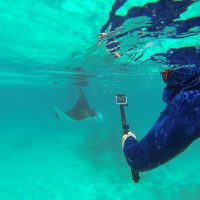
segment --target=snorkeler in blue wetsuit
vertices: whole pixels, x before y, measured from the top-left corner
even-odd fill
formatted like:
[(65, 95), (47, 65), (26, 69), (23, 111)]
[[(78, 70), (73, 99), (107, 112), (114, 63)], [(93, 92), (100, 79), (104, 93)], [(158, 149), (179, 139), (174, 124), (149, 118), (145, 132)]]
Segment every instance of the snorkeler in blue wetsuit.
[(123, 149), (125, 157), (132, 170), (138, 172), (150, 170), (170, 160), (187, 148), (192, 142), (200, 136), (200, 67), (184, 67), (174, 70), (167, 70), (161, 73), (166, 84), (163, 95), (163, 100), (168, 104), (161, 114), (157, 121), (149, 132), (141, 141), (137, 141), (135, 136), (133, 133), (129, 132), (123, 135), (122, 142)]

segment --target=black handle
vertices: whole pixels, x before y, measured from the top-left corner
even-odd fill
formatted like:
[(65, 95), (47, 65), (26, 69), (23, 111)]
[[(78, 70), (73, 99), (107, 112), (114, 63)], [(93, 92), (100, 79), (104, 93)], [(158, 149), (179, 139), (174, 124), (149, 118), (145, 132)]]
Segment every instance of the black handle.
[[(126, 119), (124, 107), (125, 106), (124, 104), (122, 105), (120, 105), (120, 110), (122, 122), (123, 134), (123, 135), (128, 133), (129, 131), (129, 126), (126, 121)], [(138, 183), (140, 179), (139, 173), (132, 168), (131, 167), (132, 181), (133, 179), (134, 183)], [(127, 106), (127, 103), (126, 105)]]
[(126, 118), (125, 114), (124, 105), (120, 105), (120, 110), (122, 122), (122, 127), (124, 132), (122, 133), (125, 134), (129, 131), (129, 129), (128, 131), (129, 127), (129, 126), (126, 122)]
[(140, 177), (138, 172), (131, 168), (132, 178), (132, 179), (134, 182), (135, 183), (139, 183)]

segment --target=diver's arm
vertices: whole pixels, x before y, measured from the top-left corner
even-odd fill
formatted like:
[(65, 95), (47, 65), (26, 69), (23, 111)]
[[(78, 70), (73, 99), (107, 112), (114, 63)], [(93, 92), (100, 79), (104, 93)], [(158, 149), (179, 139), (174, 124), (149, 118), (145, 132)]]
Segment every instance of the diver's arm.
[[(137, 171), (144, 171), (152, 169), (168, 161), (173, 158), (180, 153), (191, 144), (193, 140), (197, 138), (200, 131), (200, 125), (195, 121), (200, 121), (200, 105), (198, 108), (192, 105), (191, 101), (187, 101), (187, 99), (184, 99), (184, 94), (183, 97), (178, 97), (164, 109), (157, 121), (153, 127), (149, 132), (142, 140), (138, 142), (135, 138), (130, 136), (125, 139), (124, 144), (123, 150), (127, 161), (130, 166)], [(189, 96), (185, 93), (185, 97)], [(198, 109), (198, 113), (197, 111), (193, 109)]]

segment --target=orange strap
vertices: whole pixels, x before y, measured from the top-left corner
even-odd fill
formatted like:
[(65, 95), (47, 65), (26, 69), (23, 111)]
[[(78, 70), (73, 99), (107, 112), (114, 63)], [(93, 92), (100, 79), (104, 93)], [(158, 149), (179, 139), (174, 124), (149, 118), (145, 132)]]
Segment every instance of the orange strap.
[(168, 82), (167, 81), (169, 77), (169, 74), (170, 70), (169, 69), (165, 69), (167, 70), (161, 72), (162, 77), (164, 82)]

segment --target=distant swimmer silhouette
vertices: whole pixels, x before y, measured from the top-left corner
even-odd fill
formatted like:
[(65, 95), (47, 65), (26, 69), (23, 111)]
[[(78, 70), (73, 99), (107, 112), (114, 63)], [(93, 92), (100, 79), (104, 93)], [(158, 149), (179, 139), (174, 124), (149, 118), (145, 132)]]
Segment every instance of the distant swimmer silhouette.
[(64, 112), (57, 108), (54, 108), (56, 112), (56, 117), (61, 120), (74, 121), (87, 120), (94, 120), (99, 122), (103, 122), (103, 117), (101, 113), (93, 109), (91, 109), (85, 96), (81, 88), (79, 88), (79, 93), (80, 93), (78, 98), (74, 106), (68, 111)]

